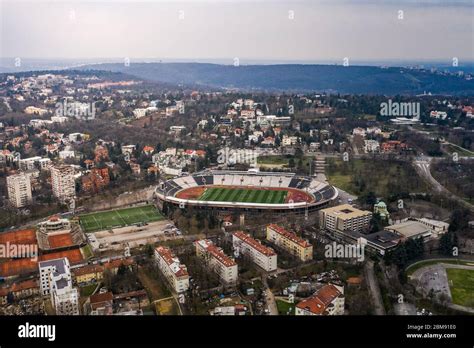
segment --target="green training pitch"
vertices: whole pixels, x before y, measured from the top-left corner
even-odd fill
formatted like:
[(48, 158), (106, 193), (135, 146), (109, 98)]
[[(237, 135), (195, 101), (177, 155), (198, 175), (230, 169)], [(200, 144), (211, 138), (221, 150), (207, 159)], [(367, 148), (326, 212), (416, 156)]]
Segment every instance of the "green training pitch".
[(447, 268), (446, 270), (447, 274), (452, 297), (452, 302), (459, 305), (470, 307), (474, 307), (474, 270), (463, 269)]
[(287, 195), (288, 191), (282, 190), (267, 190), (255, 189), (233, 188), (225, 188), (211, 187), (206, 189), (202, 195), (197, 199), (203, 201), (235, 202), (248, 203), (280, 204), (285, 203), (285, 199)]
[(154, 206), (148, 205), (150, 206), (144, 206), (107, 211), (88, 214), (80, 216), (80, 222), (82, 227), (85, 232), (92, 232), (106, 229), (114, 227), (121, 227), (138, 223), (156, 221), (164, 219), (164, 217), (158, 212)]

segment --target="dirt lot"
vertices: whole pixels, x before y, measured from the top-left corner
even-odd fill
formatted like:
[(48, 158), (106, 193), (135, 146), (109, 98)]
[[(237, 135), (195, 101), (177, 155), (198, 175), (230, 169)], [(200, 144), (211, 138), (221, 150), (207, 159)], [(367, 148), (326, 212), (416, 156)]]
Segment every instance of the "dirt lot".
[(170, 297), (171, 298), (162, 299), (155, 302), (155, 307), (157, 315), (178, 315), (180, 314), (178, 306), (174, 298)]
[[(450, 286), (453, 286), (453, 281), (448, 276), (446, 269), (470, 270), (474, 270), (473, 266), (465, 265), (457, 265), (445, 263), (438, 263), (438, 264), (427, 266), (416, 270), (410, 277), (412, 279), (417, 281), (416, 285), (417, 291), (423, 295), (427, 299), (432, 291), (434, 295), (434, 299), (440, 299), (440, 297), (443, 293), (447, 301), (447, 306), (455, 309), (474, 313), (474, 309), (468, 307), (453, 303), (453, 298)], [(460, 291), (456, 287), (453, 291)]]
[(132, 248), (149, 243), (155, 243), (159, 241), (167, 240), (169, 237), (165, 235), (164, 231), (167, 225), (172, 223), (168, 220), (160, 220), (162, 221), (151, 222), (144, 226), (139, 227), (137, 226), (129, 226), (103, 231), (95, 232), (94, 235), (97, 239), (98, 243), (105, 247), (100, 250), (111, 250), (109, 249), (118, 250), (123, 249), (125, 244), (128, 243), (129, 247)]

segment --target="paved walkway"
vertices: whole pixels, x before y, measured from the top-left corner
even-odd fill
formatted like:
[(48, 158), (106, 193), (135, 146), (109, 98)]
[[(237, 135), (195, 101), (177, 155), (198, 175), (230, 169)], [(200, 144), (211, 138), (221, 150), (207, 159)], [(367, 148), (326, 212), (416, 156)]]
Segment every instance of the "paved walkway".
[(385, 308), (384, 308), (379, 286), (374, 272), (374, 264), (372, 261), (368, 261), (365, 265), (365, 273), (370, 294), (371, 294), (373, 301), (375, 313), (377, 315), (385, 315)]

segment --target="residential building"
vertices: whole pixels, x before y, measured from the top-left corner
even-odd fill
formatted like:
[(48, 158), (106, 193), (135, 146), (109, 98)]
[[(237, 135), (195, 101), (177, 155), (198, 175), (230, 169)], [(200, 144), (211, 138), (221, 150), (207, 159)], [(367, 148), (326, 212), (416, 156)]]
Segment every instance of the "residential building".
[(158, 246), (160, 247), (155, 248), (154, 257), (159, 269), (163, 274), (167, 280), (169, 284), (175, 292), (180, 293), (188, 290), (189, 286), (189, 275), (186, 266), (180, 263), (179, 259), (175, 256), (169, 248), (162, 246)]
[(238, 277), (238, 267), (236, 262), (225, 254), (222, 249), (214, 245), (211, 240), (206, 239), (195, 241), (196, 252), (197, 256), (201, 257), (205, 262), (208, 268), (218, 274), (223, 283), (228, 284), (236, 284)]
[(8, 301), (8, 296), (10, 293), (14, 300), (16, 301), (32, 296), (39, 295), (39, 287), (36, 279), (31, 279), (23, 281), (16, 282), (8, 286), (2, 287), (0, 289), (0, 305), (6, 305)]
[(75, 152), (72, 150), (62, 150), (64, 151), (59, 151), (59, 158), (62, 159), (74, 158), (75, 156)]
[(256, 123), (261, 126), (274, 126), (289, 125), (291, 122), (291, 117), (289, 116), (264, 115), (257, 116)]
[(89, 135), (88, 134), (80, 133), (70, 133), (68, 137), (69, 141), (73, 143), (78, 142), (80, 142), (89, 139)]
[(438, 111), (431, 111), (430, 113), (430, 117), (432, 118), (444, 120), (447, 118), (447, 114), (446, 112)]
[(65, 165), (60, 166), (55, 166), (51, 168), (51, 179), (53, 195), (62, 203), (63, 203), (75, 197), (75, 184), (74, 171), (73, 167)]
[(377, 135), (382, 133), (382, 130), (378, 127), (367, 127), (366, 130), (366, 134), (372, 134)]
[(251, 119), (255, 118), (255, 111), (253, 110), (241, 110), (240, 114), (240, 118), (244, 118), (246, 119), (251, 118)]
[(357, 135), (363, 137), (367, 136), (366, 135), (366, 130), (362, 128), (358, 127), (356, 128), (354, 128), (352, 132), (353, 135)]
[(51, 284), (50, 273), (55, 272), (59, 274), (70, 274), (70, 266), (68, 258), (60, 258), (46, 261), (38, 262), (40, 277), (40, 290), (42, 295), (49, 295), (51, 291)]
[(400, 142), (402, 141), (391, 140), (383, 143), (382, 143), (381, 147), (381, 151), (385, 153), (390, 152), (400, 151), (404, 150), (408, 150), (408, 148), (407, 144)]
[(32, 195), (30, 178), (26, 174), (20, 173), (22, 174), (9, 175), (6, 179), (8, 198), (11, 205), (17, 208), (21, 208), (28, 205), (32, 202)]
[(147, 110), (148, 109), (142, 108), (138, 108), (133, 110), (134, 117), (138, 119), (143, 117), (146, 116)]
[(352, 230), (358, 232), (366, 231), (369, 227), (370, 221), (372, 217), (372, 213), (369, 211), (365, 211), (355, 208), (348, 204), (340, 205), (320, 210), (319, 214), (320, 218), (320, 226), (322, 229), (326, 229), (333, 232), (337, 230), (343, 231), (348, 230)]
[(170, 129), (169, 133), (172, 134), (178, 135), (181, 134), (182, 131), (186, 130), (186, 127), (184, 126), (171, 126)]
[(380, 150), (380, 145), (378, 141), (374, 140), (364, 140), (364, 149), (366, 153), (377, 152)]
[(300, 138), (295, 136), (288, 136), (284, 135), (282, 139), (281, 144), (283, 146), (291, 146), (296, 145), (300, 142)]
[(121, 146), (121, 151), (123, 155), (130, 155), (135, 151), (136, 147), (136, 145), (125, 145)]
[(90, 299), (90, 315), (113, 315), (113, 292), (102, 292), (101, 293), (97, 293), (90, 296), (89, 301)]
[(344, 315), (344, 306), (345, 300), (343, 287), (331, 284), (327, 284), (322, 287), (313, 295), (297, 304), (295, 310), (295, 315)]
[(284, 249), (293, 255), (298, 257), (302, 262), (308, 261), (313, 259), (313, 247), (308, 241), (298, 237), (295, 233), (288, 231), (280, 226), (275, 224), (271, 224), (267, 226), (266, 233), (266, 238), (267, 240)]
[(219, 316), (235, 316), (246, 315), (248, 308), (243, 304), (234, 304), (236, 305), (228, 306), (224, 306), (216, 307), (210, 311), (210, 315)]
[(106, 167), (104, 168), (93, 168), (89, 174), (84, 176), (81, 178), (82, 186), (82, 190), (87, 193), (94, 194), (100, 191), (109, 184), (110, 180), (108, 168)]
[(47, 114), (49, 111), (46, 109), (41, 108), (33, 106), (29, 106), (25, 108), (24, 112), (27, 114), (43, 115)]
[(277, 269), (277, 255), (273, 249), (265, 246), (250, 236), (246, 234), (242, 231), (238, 231), (233, 234), (233, 249), (237, 255), (241, 254), (247, 257), (258, 266), (268, 272), (273, 271)]
[(77, 284), (88, 284), (94, 282), (99, 281), (103, 278), (104, 266), (98, 265), (88, 265), (78, 268), (74, 268), (72, 271), (73, 277)]
[(58, 315), (79, 315), (78, 299), (79, 297), (77, 289), (72, 286), (72, 280), (69, 262), (67, 258), (60, 258), (51, 260), (39, 262), (40, 284), (40, 290), (42, 295), (50, 295), (52, 304)]
[[(21, 159), (18, 161), (19, 169), (24, 171), (34, 169), (36, 169), (36, 164), (43, 159), (39, 156), (34, 156), (36, 157), (24, 158), (26, 159)], [(50, 161), (48, 157), (49, 163)]]

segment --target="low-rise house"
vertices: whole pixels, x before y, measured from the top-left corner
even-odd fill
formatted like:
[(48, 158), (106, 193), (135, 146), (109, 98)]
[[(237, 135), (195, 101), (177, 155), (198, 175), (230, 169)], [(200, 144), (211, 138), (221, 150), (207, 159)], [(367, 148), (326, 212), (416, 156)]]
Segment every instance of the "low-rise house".
[(8, 287), (4, 287), (0, 288), (0, 305), (6, 305), (8, 301), (8, 297), (11, 296), (11, 299), (16, 301), (22, 299), (33, 296), (39, 295), (40, 291), (38, 283), (36, 279), (26, 280), (27, 281), (16, 282)]

